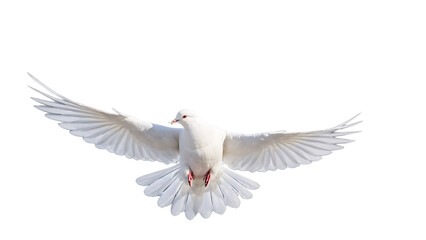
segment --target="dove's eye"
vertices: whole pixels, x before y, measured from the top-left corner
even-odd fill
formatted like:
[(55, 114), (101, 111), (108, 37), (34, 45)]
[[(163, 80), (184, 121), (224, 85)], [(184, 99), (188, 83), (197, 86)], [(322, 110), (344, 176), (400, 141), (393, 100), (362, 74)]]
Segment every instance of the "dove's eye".
[(183, 118), (187, 118), (187, 115), (184, 115)]

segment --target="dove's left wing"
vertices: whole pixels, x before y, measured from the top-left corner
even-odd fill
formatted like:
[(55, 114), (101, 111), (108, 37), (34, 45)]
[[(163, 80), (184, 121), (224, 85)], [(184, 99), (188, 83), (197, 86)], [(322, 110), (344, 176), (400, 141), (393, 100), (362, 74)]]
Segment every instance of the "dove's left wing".
[(258, 171), (265, 171), (297, 167), (301, 164), (307, 164), (321, 159), (325, 155), (329, 155), (332, 151), (344, 148), (338, 144), (342, 144), (352, 142), (352, 140), (344, 139), (339, 137), (357, 132), (351, 131), (340, 131), (357, 124), (361, 122), (350, 123), (356, 116), (351, 119), (333, 128), (317, 131), (292, 133), (278, 132), (254, 134), (249, 135), (243, 134), (228, 133), (224, 141), (223, 162), (233, 169), (253, 172)]
[(46, 117), (55, 120), (60, 121), (59, 125), (68, 130), (72, 134), (83, 138), (86, 142), (94, 144), (97, 148), (106, 149), (111, 152), (131, 158), (168, 163), (177, 162), (179, 155), (179, 134), (181, 129), (167, 127), (138, 120), (132, 117), (126, 116), (120, 113), (114, 114), (107, 113), (81, 104), (71, 100), (57, 93), (29, 74), (33, 79), (47, 90), (55, 96), (50, 95), (31, 87), (33, 89), (44, 96), (50, 99), (51, 101), (35, 98), (31, 98), (42, 105), (34, 106), (42, 111), (47, 112)]

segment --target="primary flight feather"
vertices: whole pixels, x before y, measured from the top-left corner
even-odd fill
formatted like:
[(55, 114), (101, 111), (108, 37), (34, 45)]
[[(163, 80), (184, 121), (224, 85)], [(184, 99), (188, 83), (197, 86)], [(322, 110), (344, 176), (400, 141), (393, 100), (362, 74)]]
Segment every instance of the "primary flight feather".
[(73, 101), (55, 92), (30, 74), (32, 79), (43, 87), (49, 94), (31, 87), (49, 100), (31, 97), (41, 105), (34, 106), (42, 111), (46, 112), (46, 117), (60, 122), (59, 125), (79, 137), (101, 149), (138, 160), (157, 161), (168, 164), (173, 162), (174, 166), (140, 177), (136, 180), (139, 185), (146, 186), (145, 194), (149, 196), (159, 196), (158, 203), (160, 207), (171, 205), (171, 213), (176, 216), (183, 211), (188, 219), (193, 219), (198, 213), (206, 219), (214, 212), (224, 214), (226, 206), (237, 208), (240, 204), (240, 198), (247, 199), (251, 198), (252, 194), (249, 190), (257, 189), (259, 185), (255, 182), (238, 174), (230, 169), (254, 172), (298, 167), (302, 164), (308, 164), (321, 158), (335, 150), (343, 148), (340, 144), (348, 143), (352, 141), (341, 137), (356, 132), (343, 130), (361, 122), (350, 123), (355, 117), (335, 127), (323, 130), (306, 132), (288, 133), (283, 131), (254, 134), (231, 133), (215, 127), (205, 122), (193, 110), (180, 110), (171, 124), (180, 123), (184, 128), (172, 128), (138, 120), (132, 117), (119, 113), (113, 114), (104, 112)]

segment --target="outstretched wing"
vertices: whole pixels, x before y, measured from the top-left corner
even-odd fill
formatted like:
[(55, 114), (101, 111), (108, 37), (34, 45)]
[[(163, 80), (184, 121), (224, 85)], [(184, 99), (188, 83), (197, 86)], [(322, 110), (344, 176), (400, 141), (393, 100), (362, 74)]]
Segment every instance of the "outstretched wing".
[(45, 116), (49, 118), (60, 122), (59, 125), (63, 128), (70, 130), (71, 134), (83, 138), (86, 142), (94, 144), (98, 148), (107, 150), (114, 153), (138, 160), (159, 161), (165, 163), (178, 162), (179, 152), (178, 140), (181, 129), (167, 127), (138, 120), (132, 117), (126, 116), (120, 113), (114, 114), (107, 113), (78, 103), (67, 98), (57, 93), (48, 87), (33, 76), (29, 74), (31, 78), (53, 95), (50, 95), (31, 87), (34, 90), (51, 100), (51, 101), (32, 97), (32, 99), (41, 104), (34, 106), (38, 109), (47, 113)]
[(332, 151), (344, 148), (338, 144), (353, 142), (351, 140), (340, 138), (342, 136), (354, 133), (354, 131), (340, 131), (362, 122), (349, 123), (360, 114), (343, 123), (333, 128), (317, 131), (292, 133), (278, 132), (254, 134), (248, 135), (242, 134), (228, 133), (224, 143), (223, 162), (233, 169), (253, 172), (258, 171), (265, 171), (297, 167), (301, 164), (308, 164), (314, 161), (320, 160), (322, 156), (330, 154)]

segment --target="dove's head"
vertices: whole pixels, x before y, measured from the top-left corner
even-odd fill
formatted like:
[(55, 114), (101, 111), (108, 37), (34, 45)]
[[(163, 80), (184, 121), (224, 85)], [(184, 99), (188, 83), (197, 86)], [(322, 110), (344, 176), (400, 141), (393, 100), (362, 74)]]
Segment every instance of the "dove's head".
[(175, 119), (171, 122), (171, 124), (178, 123), (185, 127), (186, 126), (191, 122), (198, 117), (198, 115), (195, 111), (188, 109), (183, 109), (178, 112)]

